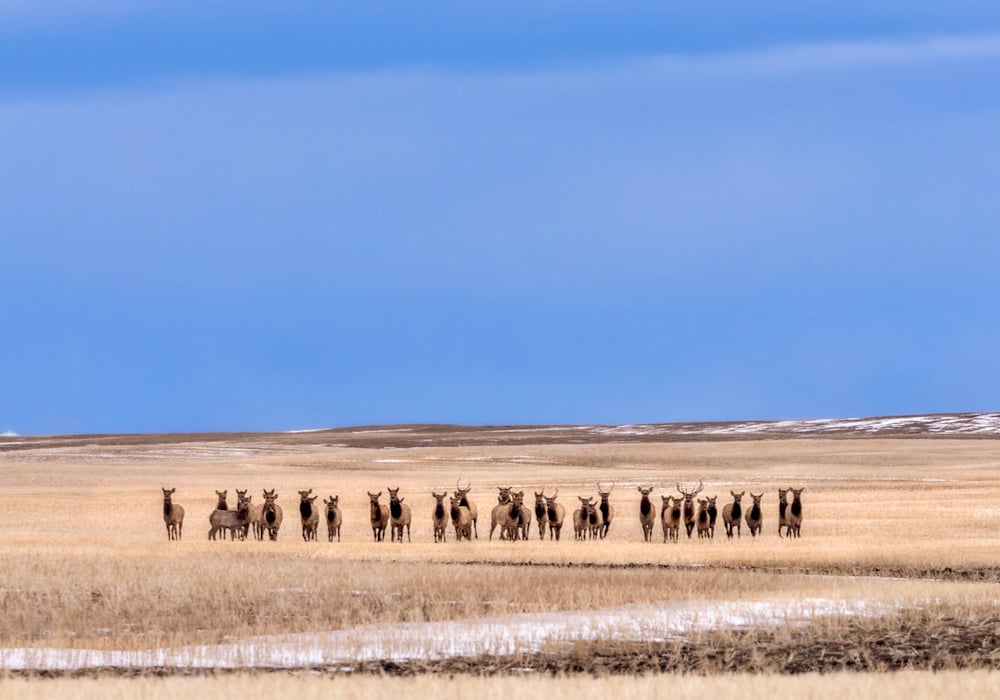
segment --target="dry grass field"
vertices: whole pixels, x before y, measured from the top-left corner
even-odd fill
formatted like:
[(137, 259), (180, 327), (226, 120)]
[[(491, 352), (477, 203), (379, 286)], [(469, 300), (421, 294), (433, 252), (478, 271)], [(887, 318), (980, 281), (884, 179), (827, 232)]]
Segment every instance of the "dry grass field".
[[(0, 664), (10, 676), (0, 681), (0, 694), (48, 698), (68, 683), (97, 694), (236, 694), (236, 687), (297, 684), (299, 696), (324, 693), (395, 695), (401, 681), (418, 697), (456, 691), (452, 684), (468, 684), (477, 697), (492, 697), (498, 685), (476, 677), (497, 674), (519, 691), (583, 697), (610, 681), (626, 697), (669, 683), (681, 697), (739, 687), (780, 692), (822, 686), (824, 698), (869, 693), (934, 697), (941, 683), (972, 698), (1000, 685), (1000, 575), (1000, 441), (990, 438), (901, 435), (767, 435), (768, 439), (588, 432), (573, 429), (513, 428), (492, 431), (411, 427), (269, 435), (3, 438), (0, 547)], [(763, 535), (727, 540), (720, 521), (713, 539), (665, 543), (658, 523), (651, 543), (644, 543), (638, 517), (639, 485), (653, 485), (653, 497), (676, 493), (676, 484), (698, 485), (728, 504), (730, 490), (764, 492)], [(558, 494), (568, 513), (561, 541), (539, 540), (534, 523), (530, 542), (489, 541), (490, 512), (500, 485)], [(276, 488), (285, 518), (277, 542), (207, 540), (216, 489), (228, 489), (233, 506), (236, 488), (248, 488), (257, 503), (263, 488)], [(434, 544), (431, 529), (432, 490), (453, 490), (458, 480), (469, 482), (480, 511), (477, 540)], [(412, 543), (372, 542), (366, 492), (398, 487), (413, 508)], [(341, 542), (328, 543), (322, 522), (319, 543), (302, 541), (296, 491), (309, 488), (322, 497), (337, 493), (345, 516)], [(613, 486), (614, 519), (606, 539), (574, 542), (571, 515), (579, 496), (595, 494), (597, 482)], [(777, 487), (805, 487), (802, 538), (790, 540), (777, 535)], [(181, 541), (166, 540), (160, 486), (172, 487), (186, 513)], [(221, 676), (178, 677), (215, 668)], [(291, 669), (295, 676), (267, 675), (274, 668)]]

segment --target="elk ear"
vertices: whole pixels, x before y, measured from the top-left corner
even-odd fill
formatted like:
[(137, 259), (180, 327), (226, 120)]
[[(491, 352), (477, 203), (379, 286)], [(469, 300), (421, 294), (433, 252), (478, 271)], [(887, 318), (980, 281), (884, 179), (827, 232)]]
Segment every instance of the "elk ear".
[(405, 497), (401, 498), (399, 498), (398, 501), (399, 503), (403, 503), (405, 501)]

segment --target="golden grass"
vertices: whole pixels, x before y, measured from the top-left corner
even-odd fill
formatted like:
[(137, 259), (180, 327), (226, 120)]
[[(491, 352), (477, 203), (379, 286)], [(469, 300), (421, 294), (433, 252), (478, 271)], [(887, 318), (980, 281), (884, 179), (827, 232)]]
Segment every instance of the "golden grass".
[(932, 672), (909, 671), (886, 674), (860, 674), (852, 673), (785, 675), (729, 675), (709, 677), (652, 674), (640, 677), (510, 677), (488, 678), (458, 676), (449, 678), (432, 676), (409, 678), (377, 677), (319, 677), (308, 674), (253, 674), (233, 676), (149, 678), (0, 679), (0, 698), (17, 698), (21, 700), (48, 700), (68, 697), (130, 700), (135, 697), (177, 700), (192, 698), (294, 697), (301, 700), (337, 697), (346, 700), (369, 700), (373, 698), (423, 698), (460, 697), (481, 700), (505, 700), (512, 697), (543, 697), (549, 700), (582, 700), (612, 697), (627, 700), (670, 696), (682, 700), (716, 697), (792, 697), (807, 700), (852, 700), (858, 697), (917, 700), (942, 697), (993, 698), (1000, 683), (1000, 671)]
[[(969, 573), (1000, 568), (1000, 479), (1000, 442), (992, 440), (864, 439), (497, 447), (488, 445), (369, 450), (327, 447), (251, 450), (235, 440), (208, 455), (196, 444), (110, 450), (105, 446), (48, 447), (0, 454), (5, 481), (0, 507), (6, 515), (0, 539), (0, 645), (136, 648), (238, 639), (250, 635), (328, 630), (357, 624), (448, 619), (517, 612), (576, 610), (664, 600), (826, 597), (883, 599), (912, 604), (927, 600), (973, 603), (1000, 598), (996, 581), (850, 579), (802, 575), (802, 571), (835, 575), (887, 570), (905, 577), (925, 572), (944, 577), (947, 568)], [(654, 497), (700, 479), (723, 506), (730, 490), (765, 490), (764, 536), (727, 541), (720, 523), (714, 540), (663, 544), (659, 526), (652, 544), (642, 542), (636, 485), (655, 484)], [(561, 542), (489, 543), (489, 514), (499, 484), (550, 492), (556, 487), (570, 514), (579, 495), (593, 495), (596, 481), (617, 483), (612, 498), (618, 514), (606, 541), (575, 543), (569, 513)], [(219, 488), (249, 488), (258, 502), (261, 488), (277, 488), (286, 517), (278, 542), (207, 542), (208, 516)], [(430, 490), (453, 489), (457, 478), (471, 482), (480, 511), (478, 541), (433, 545)], [(371, 543), (366, 492), (398, 486), (414, 509), (413, 543)], [(318, 544), (301, 541), (296, 491), (307, 487), (322, 495), (339, 494), (345, 518), (342, 543), (328, 543), (323, 523)], [(805, 486), (803, 538), (792, 541), (777, 538), (776, 487)], [(162, 520), (160, 486), (176, 486), (175, 501), (186, 509), (183, 541), (168, 543)], [(655, 568), (605, 568), (635, 564)]]

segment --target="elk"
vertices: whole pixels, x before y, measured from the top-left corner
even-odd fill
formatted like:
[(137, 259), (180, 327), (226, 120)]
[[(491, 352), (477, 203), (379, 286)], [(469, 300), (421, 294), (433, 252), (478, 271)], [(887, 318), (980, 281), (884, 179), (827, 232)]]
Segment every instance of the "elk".
[(682, 514), (681, 509), (681, 501), (671, 495), (666, 496), (661, 496), (662, 505), (660, 515), (665, 543), (669, 540), (676, 542), (678, 541), (680, 523)]
[(580, 508), (575, 510), (573, 514), (575, 539), (578, 540), (585, 540), (590, 527), (590, 513), (591, 509), (597, 510), (593, 501), (593, 497), (578, 497), (580, 504)]
[(548, 524), (548, 517), (547, 513), (546, 500), (544, 496), (544, 488), (542, 492), (534, 492), (535, 499), (534, 512), (538, 528), (540, 540), (544, 540), (546, 528)]
[[(504, 510), (511, 500), (511, 487), (498, 487), (498, 505), (492, 509), (491, 518), (490, 542), (492, 539), (493, 533), (498, 525), (502, 525), (504, 518)], [(503, 539), (504, 531), (501, 526), (500, 539)]]
[(696, 514), (693, 500), (696, 495), (702, 491), (704, 483), (700, 482), (697, 489), (690, 491), (683, 490), (678, 482), (677, 489), (684, 498), (683, 507), (683, 518), (688, 538), (691, 538), (695, 525)]
[(390, 521), (391, 541), (396, 541), (398, 534), (398, 541), (402, 543), (403, 532), (405, 528), (408, 541), (410, 541), (411, 507), (407, 504), (403, 503), (404, 499), (398, 498), (399, 487), (393, 489), (387, 487), (390, 495), (390, 502), (389, 506), (390, 514)]
[(589, 510), (589, 523), (590, 539), (596, 539), (600, 537), (604, 527), (603, 516), (599, 503), (595, 503)]
[(338, 504), (339, 502), (339, 496), (330, 495), (329, 499), (324, 499), (326, 521), (328, 532), (328, 541), (332, 543), (335, 534), (339, 543), (342, 523), (342, 514)]
[(779, 539), (782, 535), (782, 529), (786, 528), (788, 534), (791, 535), (787, 517), (787, 494), (790, 489), (784, 489), (778, 488), (778, 505), (779, 509), (778, 530)]
[(546, 497), (546, 514), (549, 532), (549, 538), (559, 541), (565, 515), (565, 507), (561, 504), (555, 502), (558, 495), (558, 488), (552, 497)]
[(608, 533), (611, 522), (613, 520), (615, 513), (614, 507), (610, 505), (609, 500), (610, 494), (614, 487), (614, 483), (612, 483), (611, 488), (606, 492), (602, 490), (600, 483), (598, 483), (597, 488), (600, 499), (599, 510), (601, 514), (602, 524), (599, 531), (599, 535), (603, 539)]
[(501, 539), (505, 538), (511, 541), (519, 539), (521, 530), (524, 490), (517, 492), (510, 491), (510, 500), (506, 505), (502, 506), (501, 514)]
[(228, 530), (232, 540), (242, 537), (249, 519), (250, 506), (249, 499), (244, 496), (238, 499), (238, 506), (236, 511), (216, 509), (210, 514), (210, 529), (207, 536), (213, 541), (221, 531), (221, 539), (225, 539), (225, 531)]
[(168, 540), (180, 540), (181, 536), (184, 513), (183, 507), (172, 502), (172, 495), (176, 490), (176, 488), (168, 489), (161, 487), (163, 494), (163, 517), (165, 524), (168, 537)]
[(387, 505), (378, 503), (382, 492), (374, 494), (367, 492), (370, 500), (370, 520), (373, 532), (374, 541), (379, 542), (384, 541), (384, 532), (389, 522), (389, 508)]
[(248, 516), (240, 534), (240, 539), (244, 540), (248, 538), (248, 533), (255, 511), (259, 509), (251, 504), (252, 497), (248, 495), (248, 490), (244, 490), (236, 489), (238, 503), (246, 502), (248, 510)]
[(790, 537), (794, 536), (796, 538), (800, 538), (800, 531), (803, 515), (801, 499), (801, 494), (805, 487), (798, 489), (790, 489), (793, 495), (793, 500), (789, 507), (788, 524), (788, 533)]
[(283, 518), (283, 513), (281, 507), (275, 502), (278, 497), (275, 488), (269, 491), (265, 489), (263, 493), (264, 502), (262, 510), (262, 526), (267, 531), (269, 538), (273, 541), (277, 540), (278, 534)]
[(302, 529), (302, 534), (304, 541), (314, 541), (318, 540), (319, 511), (315, 508), (314, 503), (318, 496), (310, 496), (312, 490), (311, 488), (306, 491), (298, 491), (300, 498), (299, 511), (301, 519)]
[(452, 497), (450, 500), (450, 514), (455, 531), (456, 538), (460, 543), (462, 539), (471, 540), (471, 514), (467, 506), (461, 505), (461, 497)]
[(460, 504), (469, 509), (472, 527), (478, 540), (478, 528), (477, 524), (478, 518), (478, 509), (474, 502), (468, 499), (468, 494), (471, 490), (471, 481), (463, 489), (460, 484), (457, 480), (455, 496), (460, 499)]
[(710, 537), (709, 498), (703, 498), (698, 501), (699, 505), (696, 522), (697, 534), (699, 539)]
[(636, 488), (641, 493), (640, 508), (640, 523), (642, 527), (645, 542), (651, 542), (652, 532), (654, 526), (656, 514), (652, 503), (649, 498), (649, 494), (654, 490), (652, 486), (644, 488), (640, 486)]
[(714, 539), (714, 531), (718, 514), (717, 504), (716, 506), (718, 496), (708, 497), (708, 506), (709, 524), (708, 537)]
[(733, 502), (725, 505), (722, 514), (727, 537), (728, 539), (732, 539), (734, 528), (738, 537), (741, 537), (741, 524), (742, 512), (741, 499), (745, 495), (745, 491), (737, 493), (731, 490), (731, 494), (733, 498)]
[(762, 491), (759, 495), (753, 494), (751, 490), (750, 495), (753, 500), (753, 504), (746, 514), (745, 519), (747, 525), (753, 537), (761, 533), (762, 523), (762, 519), (761, 500), (764, 494)]
[(439, 494), (432, 491), (432, 495), (436, 501), (432, 514), (432, 519), (434, 538), (434, 543), (446, 542), (446, 530), (449, 518), (449, 513), (444, 504), (444, 499), (448, 496), (446, 491)]

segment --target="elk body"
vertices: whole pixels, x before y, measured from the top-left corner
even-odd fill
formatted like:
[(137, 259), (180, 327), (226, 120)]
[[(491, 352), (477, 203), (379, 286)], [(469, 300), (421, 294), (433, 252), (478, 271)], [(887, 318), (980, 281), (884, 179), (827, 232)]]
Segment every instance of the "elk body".
[(467, 506), (461, 505), (461, 498), (453, 496), (450, 500), (450, 515), (455, 531), (456, 538), (460, 543), (462, 539), (471, 540), (471, 533), (472, 525), (471, 514)]
[(575, 510), (573, 514), (575, 540), (585, 540), (590, 528), (590, 510), (594, 508), (593, 498), (577, 497), (580, 501), (580, 508)]
[(255, 511), (256, 507), (251, 503), (252, 497), (248, 495), (248, 490), (244, 490), (236, 489), (238, 504), (246, 503), (248, 511), (246, 522), (243, 524), (240, 539), (247, 539), (249, 531)]
[(305, 491), (298, 491), (300, 498), (299, 510), (302, 528), (302, 534), (304, 541), (318, 541), (318, 535), (319, 513), (314, 503), (318, 496), (311, 496), (312, 489)]
[(390, 513), (387, 505), (378, 503), (382, 492), (374, 494), (367, 492), (370, 500), (370, 521), (373, 532), (374, 541), (379, 542), (384, 541), (384, 532), (389, 522)]
[(468, 509), (470, 513), (472, 528), (478, 540), (478, 509), (475, 503), (468, 498), (468, 495), (471, 490), (471, 482), (464, 488), (460, 487), (460, 483), (457, 481), (455, 496), (460, 499), (460, 504)]
[(784, 489), (778, 488), (778, 505), (779, 509), (778, 530), (779, 537), (782, 537), (782, 529), (785, 528), (790, 537), (791, 532), (788, 526), (787, 509), (787, 494), (790, 489)]
[(283, 518), (283, 512), (281, 507), (276, 502), (278, 495), (275, 489), (263, 491), (263, 495), (264, 503), (262, 509), (262, 527), (267, 533), (269, 538), (273, 541), (277, 540), (278, 534)]
[(335, 534), (339, 543), (340, 537), (342, 522), (342, 514), (338, 504), (339, 502), (339, 496), (330, 495), (329, 499), (322, 500), (325, 506), (325, 516), (328, 533), (328, 541), (332, 542)]
[(745, 516), (745, 520), (752, 536), (754, 536), (761, 533), (762, 523), (762, 516), (761, 501), (763, 493), (756, 495), (750, 492), (750, 495), (753, 500), (753, 504), (747, 512)]
[(554, 538), (557, 541), (559, 541), (565, 515), (565, 509), (563, 505), (556, 502), (558, 492), (558, 488), (556, 492), (552, 497), (546, 497), (546, 514), (548, 523), (549, 535), (550, 540)]
[(165, 524), (168, 537), (168, 540), (180, 540), (181, 538), (184, 513), (183, 507), (172, 502), (172, 495), (176, 490), (176, 488), (168, 489), (161, 487), (163, 494), (163, 517)]
[(600, 500), (598, 508), (601, 514), (601, 525), (599, 531), (600, 538), (606, 537), (615, 514), (614, 507), (610, 505), (609, 500), (610, 494), (614, 487), (614, 483), (608, 491), (603, 491), (599, 483), (597, 486)]
[(636, 487), (641, 495), (639, 510), (639, 516), (645, 542), (651, 542), (653, 528), (655, 523), (656, 515), (655, 510), (649, 496), (654, 487)]
[(444, 500), (447, 496), (447, 491), (439, 494), (432, 491), (432, 495), (436, 501), (435, 505), (432, 511), (432, 520), (434, 539), (435, 543), (446, 542), (446, 530), (448, 525), (449, 517), (448, 508), (445, 507)]
[(390, 514), (390, 521), (391, 541), (396, 541), (397, 537), (399, 542), (402, 542), (403, 532), (405, 528), (408, 541), (410, 541), (410, 528), (412, 515), (410, 506), (402, 501), (406, 500), (398, 497), (399, 486), (396, 489), (388, 488), (390, 496), (390, 502), (389, 506)]
[(523, 515), (524, 508), (523, 504), (524, 490), (517, 492), (510, 491), (510, 500), (506, 505), (502, 506), (501, 517), (501, 539), (507, 538), (511, 542), (519, 539), (522, 531)]
[(673, 496), (670, 495), (666, 496), (661, 496), (661, 510), (660, 515), (664, 539), (664, 544), (669, 540), (677, 542), (679, 538), (679, 529), (682, 515), (681, 506), (681, 501)]
[(535, 499), (534, 512), (535, 518), (538, 525), (539, 539), (545, 540), (545, 533), (548, 523), (548, 517), (546, 504), (546, 500), (544, 496), (544, 488), (542, 492), (534, 492)]
[(709, 498), (699, 499), (699, 504), (696, 521), (697, 535), (699, 539), (710, 538), (710, 526), (709, 503)]
[(735, 530), (738, 537), (741, 537), (741, 526), (742, 512), (741, 499), (745, 494), (745, 490), (738, 493), (731, 491), (733, 502), (725, 505), (722, 512), (727, 538), (731, 539)]
[(689, 491), (683, 490), (678, 482), (677, 489), (684, 498), (683, 505), (683, 518), (688, 538), (690, 538), (695, 527), (696, 511), (694, 504), (694, 497), (703, 490), (703, 484), (701, 481), (697, 489)]
[(803, 514), (801, 499), (801, 494), (805, 487), (798, 489), (790, 489), (793, 495), (793, 500), (789, 506), (788, 519), (788, 533), (790, 537), (799, 538)]
[(498, 505), (493, 508), (491, 514), (491, 527), (489, 540), (491, 541), (494, 532), (498, 526), (501, 526), (500, 538), (503, 539), (504, 535), (502, 524), (504, 520), (504, 511), (506, 506), (508, 506), (511, 500), (511, 491), (510, 487), (498, 487)]
[(714, 539), (714, 531), (718, 515), (717, 502), (718, 496), (708, 497), (708, 504), (707, 508), (709, 517), (709, 537)]

